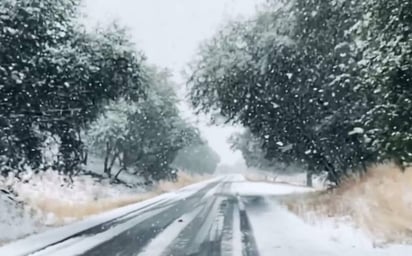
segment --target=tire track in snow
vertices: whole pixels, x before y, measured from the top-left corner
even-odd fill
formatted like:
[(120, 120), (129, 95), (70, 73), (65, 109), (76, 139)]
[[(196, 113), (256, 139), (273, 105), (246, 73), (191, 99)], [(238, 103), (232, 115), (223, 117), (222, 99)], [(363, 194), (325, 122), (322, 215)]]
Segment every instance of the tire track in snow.
[[(161, 256), (223, 256), (242, 255), (242, 247), (241, 219), (239, 215), (238, 199), (228, 193), (230, 190), (230, 183), (223, 183), (221, 187), (203, 208), (200, 212), (187, 227), (183, 229), (176, 239), (169, 245), (167, 250)], [(236, 251), (236, 247), (241, 249)], [(250, 231), (250, 225), (248, 230)]]
[(200, 255), (200, 248), (208, 233), (211, 223), (213, 220), (212, 213), (213, 215), (214, 208), (216, 208), (216, 198), (211, 198), (202, 208), (200, 212), (194, 219), (178, 236), (162, 255), (163, 256), (168, 256), (172, 255), (176, 256), (193, 255)]
[(223, 231), (222, 230), (221, 245), (221, 255), (224, 256), (230, 256), (234, 255), (233, 240), (235, 238), (234, 233), (234, 214), (236, 210), (235, 207), (235, 203), (236, 203), (234, 198), (228, 198), (226, 201), (226, 206), (223, 206), (222, 212), (224, 212)]
[(254, 208), (258, 206), (254, 200), (259, 201), (260, 197), (241, 197), (230, 192), (232, 182), (216, 182), (200, 189), (194, 193), (184, 196), (178, 193), (175, 198), (150, 203), (139, 209), (123, 215), (111, 221), (106, 222), (76, 234), (35, 253), (34, 255), (49, 255), (70, 256), (74, 255), (95, 256), (230, 256), (260, 256), (246, 209), (245, 204)]
[[(53, 243), (38, 249), (29, 253), (29, 255), (47, 255), (44, 252), (57, 250), (55, 249), (59, 248), (64, 248), (69, 246), (75, 243), (79, 240), (88, 237), (103, 233), (112, 228), (123, 224), (134, 218), (139, 215), (141, 215), (149, 211), (152, 211), (160, 207), (155, 207), (166, 200), (162, 200), (154, 202), (143, 207), (123, 215), (113, 220), (108, 221), (103, 223), (87, 229), (78, 233), (66, 237)], [(168, 204), (164, 205), (165, 208)]]
[(199, 207), (188, 213), (181, 216), (177, 219), (168, 227), (148, 244), (142, 251), (138, 256), (161, 256), (164, 252), (169, 244), (173, 242), (182, 231), (185, 228), (192, 222), (199, 213), (202, 208)]
[(231, 254), (229, 255), (233, 256), (242, 255), (242, 247), (243, 249), (242, 240), (242, 235), (240, 229), (240, 224), (239, 207), (236, 199), (234, 199), (233, 212), (232, 211), (233, 221), (232, 229)]
[(174, 223), (175, 220), (186, 213), (204, 204), (204, 200), (199, 200), (206, 192), (213, 188), (213, 186), (209, 186), (201, 190), (194, 196), (188, 198), (177, 202), (168, 209), (154, 215), (142, 222), (134, 226), (132, 226), (127, 230), (107, 241), (84, 253), (85, 256), (93, 256), (110, 255), (123, 256), (136, 255), (156, 237), (160, 234), (167, 228)]
[(237, 201), (239, 205), (240, 226), (240, 230), (242, 234), (242, 246), (243, 244), (242, 255), (245, 256), (259, 256), (259, 252), (257, 248), (257, 246), (253, 233), (247, 213), (244, 205), (238, 195), (238, 199)]
[[(131, 228), (129, 227), (137, 225), (154, 214), (163, 211), (163, 209), (158, 209), (153, 212), (149, 213), (147, 212), (138, 217), (116, 226), (104, 232), (88, 237), (80, 237), (69, 240), (65, 243), (54, 246), (48, 247), (43, 250), (29, 255), (38, 256), (55, 255), (62, 256), (85, 255), (121, 255), (123, 254), (112, 253), (112, 251), (103, 251), (98, 254), (89, 254), (90, 249), (105, 243), (107, 241), (113, 241), (114, 237), (125, 232)], [(113, 251), (117, 248), (112, 248)], [(125, 255), (131, 255), (130, 253)], [(72, 241), (76, 241), (73, 243)]]
[[(162, 214), (174, 212), (167, 208), (171, 207), (172, 209), (180, 208), (188, 210), (188, 208), (181, 207), (181, 204), (193, 201), (195, 203), (199, 203), (198, 197), (202, 196), (210, 190), (219, 185), (217, 182), (213, 182), (195, 193), (185, 198), (181, 198), (177, 197), (177, 199), (166, 198), (146, 205), (138, 209), (122, 215), (117, 218), (97, 225), (80, 232), (74, 234), (63, 238), (53, 243), (26, 254), (27, 255), (56, 255), (55, 253), (51, 254), (49, 253), (58, 251), (61, 252), (68, 251), (77, 246), (78, 248), (78, 253), (66, 255), (80, 255), (86, 250), (91, 250), (84, 255), (92, 255), (93, 251), (92, 246), (98, 247), (110, 242), (113, 241), (120, 241), (114, 238), (120, 234), (116, 234), (115, 230), (125, 230), (118, 233), (128, 233), (133, 226), (141, 227), (141, 222), (148, 222), (145, 220), (141, 220), (141, 216), (149, 216), (154, 215), (158, 218)], [(155, 235), (163, 230), (170, 222), (158, 229), (150, 229), (149, 232)], [(87, 240), (89, 238), (94, 241), (87, 246), (81, 246), (83, 240)], [(108, 251), (101, 251), (101, 254), (95, 254), (98, 255), (117, 255), (108, 253)], [(130, 229), (124, 228), (124, 224), (129, 225)], [(157, 221), (152, 216), (151, 221), (155, 223)], [(131, 254), (117, 254), (120, 255), (133, 255)], [(137, 223), (132, 225), (130, 227), (130, 223)], [(142, 231), (147, 232), (147, 229)], [(100, 241), (95, 241), (100, 238)], [(81, 251), (83, 247), (83, 252)]]
[(233, 256), (260, 256), (247, 213), (240, 198), (231, 197), (225, 198), (218, 197), (214, 199), (206, 205), (205, 205), (196, 218), (185, 228), (182, 231), (168, 248), (161, 256)]

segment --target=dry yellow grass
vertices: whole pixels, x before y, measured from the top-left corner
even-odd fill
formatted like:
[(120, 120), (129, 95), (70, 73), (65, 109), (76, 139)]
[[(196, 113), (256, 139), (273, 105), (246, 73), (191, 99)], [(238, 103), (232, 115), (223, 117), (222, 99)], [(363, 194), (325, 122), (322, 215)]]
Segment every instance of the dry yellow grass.
[(41, 198), (37, 197), (29, 199), (29, 205), (42, 216), (53, 216), (53, 221), (45, 224), (56, 226), (54, 225), (61, 225), (68, 221), (72, 221), (82, 219), (90, 216), (118, 208), (143, 201), (164, 193), (174, 191), (194, 183), (202, 181), (208, 178), (208, 176), (192, 175), (182, 172), (178, 173), (178, 182), (162, 181), (157, 184), (154, 190), (149, 192), (136, 194), (137, 195), (127, 195), (79, 202), (64, 200), (59, 200), (54, 197), (49, 197), (43, 194)]
[(49, 225), (60, 225), (67, 221), (71, 221), (81, 219), (93, 215), (132, 204), (149, 199), (157, 195), (158, 194), (152, 192), (134, 195), (124, 196), (116, 198), (105, 198), (87, 202), (77, 203), (69, 201), (58, 201), (54, 198), (49, 198), (45, 197), (41, 199), (36, 199), (31, 202), (31, 206), (36, 210), (46, 215), (52, 214), (54, 218), (51, 223), (45, 223)]
[(283, 202), (292, 211), (310, 221), (313, 215), (321, 217), (350, 217), (358, 227), (363, 229), (379, 241), (388, 242), (411, 242), (412, 226), (412, 168), (408, 168), (403, 172), (393, 164), (381, 164), (370, 168), (368, 173), (364, 176), (360, 178), (354, 178), (346, 180), (340, 187), (332, 191), (317, 192), (300, 196), (285, 198)]

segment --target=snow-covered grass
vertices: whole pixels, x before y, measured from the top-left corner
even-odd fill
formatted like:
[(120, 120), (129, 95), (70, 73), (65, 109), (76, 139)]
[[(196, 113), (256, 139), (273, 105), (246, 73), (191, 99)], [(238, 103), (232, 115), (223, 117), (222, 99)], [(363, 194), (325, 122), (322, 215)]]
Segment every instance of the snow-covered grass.
[(28, 207), (32, 210), (32, 217), (38, 222), (42, 223), (47, 226), (59, 225), (108, 210), (143, 200), (151, 196), (142, 189), (136, 188), (131, 189), (121, 185), (110, 184), (109, 180), (98, 180), (88, 175), (74, 176), (72, 182), (65, 176), (51, 170), (38, 173), (28, 172), (22, 176), (22, 180), (19, 180), (12, 176), (0, 182), (9, 187), (17, 194), (19, 199)]
[(365, 233), (361, 230), (349, 225), (347, 220), (343, 220), (339, 222), (336, 218), (324, 218), (315, 225), (310, 225), (301, 218), (291, 213), (285, 208), (281, 206), (275, 201), (271, 202), (266, 202), (266, 207), (249, 207), (247, 211), (259, 251), (261, 256), (284, 255), (292, 256), (309, 255), (316, 255), (339, 256), (345, 255), (380, 256), (403, 256), (412, 255), (412, 247), (405, 245), (390, 245), (383, 247), (377, 247)]
[(38, 227), (37, 223), (32, 218), (28, 209), (14, 201), (4, 194), (0, 192), (0, 232), (0, 246), (5, 243), (9, 241), (14, 240), (18, 238), (23, 237), (34, 232)]
[[(355, 225), (350, 215), (340, 214), (331, 215), (321, 214), (315, 211), (308, 211), (308, 208), (300, 208), (299, 214), (294, 214), (281, 202), (296, 203), (299, 199), (304, 203), (312, 198), (323, 194), (323, 192), (301, 186), (282, 184), (246, 181), (233, 184), (230, 192), (245, 196), (244, 203), (258, 248), (261, 255), (288, 255), (292, 256), (305, 255), (326, 255), (330, 256), (353, 255), (376, 256), (403, 256), (412, 255), (412, 246), (399, 244), (383, 245), (375, 241), (363, 230)], [(246, 196), (264, 196), (265, 200), (248, 200)], [(329, 205), (323, 205), (323, 207), (332, 207), (336, 205), (329, 201)], [(339, 213), (345, 213), (341, 208)], [(233, 234), (240, 235), (239, 231)]]
[(245, 181), (247, 182), (243, 182), (233, 183), (231, 187), (231, 194), (237, 194), (241, 196), (260, 196), (283, 195), (288, 195), (298, 193), (305, 193), (310, 192), (315, 190), (310, 188), (302, 186), (298, 186), (278, 183), (251, 182)]
[(282, 201), (291, 211), (302, 217), (307, 221), (313, 224), (319, 225), (327, 219), (334, 219), (337, 223), (344, 219), (346, 223), (351, 223), (356, 227), (361, 229), (379, 244), (383, 243), (404, 242), (411, 243), (412, 223), (412, 168), (407, 169), (403, 172), (393, 164), (384, 164), (371, 167), (367, 174), (361, 178), (353, 178), (346, 181), (338, 188), (332, 191), (327, 191), (311, 193), (300, 196), (289, 197)]
[[(253, 171), (249, 171), (244, 174), (247, 180), (254, 182), (269, 182), (289, 184), (299, 186), (306, 186), (306, 173), (302, 172), (294, 173), (290, 174), (286, 173), (282, 173), (259, 171), (255, 170)], [(324, 189), (326, 186), (326, 179), (325, 175), (313, 175), (312, 179), (313, 187), (317, 189)]]

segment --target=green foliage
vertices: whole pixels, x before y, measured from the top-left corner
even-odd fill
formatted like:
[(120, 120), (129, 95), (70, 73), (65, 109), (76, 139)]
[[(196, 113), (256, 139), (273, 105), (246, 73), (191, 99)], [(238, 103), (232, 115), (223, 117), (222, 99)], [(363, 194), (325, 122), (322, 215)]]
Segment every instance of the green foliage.
[(8, 0), (0, 2), (0, 113), (1, 139), (0, 152), (5, 158), (4, 164), (17, 169), (19, 162), (26, 162), (35, 167), (41, 166), (41, 146), (44, 140), (43, 134), (56, 135), (60, 138), (60, 161), (56, 164), (65, 172), (72, 172), (81, 159), (83, 148), (79, 130), (84, 128), (97, 117), (103, 105), (122, 96), (137, 99), (142, 92), (144, 79), (141, 75), (141, 56), (135, 52), (124, 31), (116, 27), (106, 31), (87, 32), (76, 23), (79, 2), (74, 0), (19, 0), (15, 1)]
[(146, 68), (147, 84), (146, 98), (136, 102), (132, 102), (124, 100), (116, 101), (109, 105), (97, 121), (92, 124), (88, 133), (92, 148), (106, 158), (105, 171), (110, 177), (114, 161), (119, 161), (122, 169), (131, 171), (148, 179), (153, 179), (157, 180), (172, 177), (172, 164), (179, 150), (193, 143), (200, 143), (200, 137), (198, 131), (180, 117), (177, 107), (177, 100), (168, 73), (158, 71), (154, 68)]
[(366, 1), (364, 18), (355, 31), (356, 35), (362, 42), (360, 46), (364, 60), (361, 65), (364, 70), (363, 77), (365, 81), (363, 91), (374, 91), (371, 100), (373, 107), (362, 119), (369, 131), (372, 143), (371, 147), (375, 150), (379, 150), (382, 159), (393, 159), (403, 164), (412, 163), (412, 119), (410, 114), (412, 110), (411, 102), (412, 98), (411, 82), (412, 78), (412, 3), (406, 0), (384, 1)]
[[(89, 32), (77, 23), (80, 0), (6, 0), (0, 2), (0, 144), (1, 166), (5, 169), (23, 169), (28, 164), (37, 169), (46, 164), (54, 167), (69, 174), (73, 174), (87, 155), (87, 148), (97, 151), (105, 157), (105, 172), (110, 176), (118, 176), (111, 172), (114, 164), (119, 162), (123, 170), (131, 169), (149, 179), (162, 179), (171, 175), (171, 165), (179, 150), (192, 143), (201, 143), (198, 131), (182, 119), (177, 108), (177, 99), (168, 72), (149, 67), (130, 41), (126, 30), (115, 24), (107, 28)], [(52, 137), (59, 148), (58, 159), (51, 163), (45, 163), (42, 149)], [(87, 130), (87, 146), (81, 135)]]
[(192, 75), (188, 83), (191, 89), (191, 99), (194, 106), (200, 111), (219, 113), (229, 121), (239, 123), (248, 128), (251, 134), (236, 142), (234, 146), (242, 148), (251, 162), (264, 160), (254, 160), (254, 150), (245, 150), (245, 146), (260, 147), (267, 161), (277, 160), (302, 163), (312, 172), (327, 171), (332, 182), (339, 184), (341, 177), (354, 170), (364, 170), (366, 164), (393, 158), (409, 159), (411, 154), (410, 86), (411, 36), (410, 2), (406, 0), (400, 0), (395, 3), (384, 1), (346, 1), (298, 0), (277, 8), (269, 5), (265, 10), (249, 21), (233, 22), (222, 29), (214, 38), (201, 48), (199, 60), (192, 65)]
[[(247, 129), (244, 133), (237, 133), (232, 135), (229, 140), (232, 150), (237, 150), (241, 152), (244, 159), (248, 167), (254, 167), (258, 168), (262, 170), (272, 170), (279, 167), (279, 163), (283, 161), (287, 162), (287, 159), (269, 159), (266, 153), (263, 148), (263, 142), (261, 139), (257, 138)], [(286, 146), (281, 149), (286, 152), (291, 149), (291, 147)]]

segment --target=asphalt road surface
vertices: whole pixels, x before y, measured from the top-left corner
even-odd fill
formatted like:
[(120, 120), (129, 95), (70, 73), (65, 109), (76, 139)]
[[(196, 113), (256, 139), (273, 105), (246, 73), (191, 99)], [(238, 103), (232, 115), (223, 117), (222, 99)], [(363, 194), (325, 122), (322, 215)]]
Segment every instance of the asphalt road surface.
[[(90, 225), (75, 232), (55, 232), (50, 235), (31, 239), (21, 244), (14, 244), (15, 250), (8, 248), (8, 252), (12, 251), (16, 255), (52, 255), (123, 256), (140, 255), (189, 256), (206, 255), (210, 256), (231, 255), (258, 256), (259, 254), (245, 206), (245, 202), (249, 206), (261, 204), (264, 200), (258, 196), (250, 197), (242, 197), (231, 192), (231, 186), (234, 181), (229, 178), (222, 178), (206, 183), (202, 186), (184, 190), (173, 195), (149, 202), (140, 207), (123, 213), (113, 218), (103, 222), (96, 222), (96, 225)], [(6, 247), (2, 252), (6, 252)]]
[[(241, 235), (242, 255), (253, 256), (259, 255), (246, 212), (240, 205), (241, 198), (230, 195), (230, 182), (217, 183), (213, 183), (189, 197), (170, 203), (166, 202), (153, 207), (148, 207), (145, 211), (154, 214), (105, 242), (98, 245), (82, 254), (86, 256), (105, 256), (151, 255), (156, 254), (168, 256), (172, 255), (209, 256), (232, 255), (232, 249), (229, 242), (232, 238), (234, 215), (238, 215), (239, 224)], [(153, 240), (159, 236), (167, 236), (163, 239), (170, 239), (168, 244), (159, 243), (156, 247), (150, 242), (157, 243)], [(173, 229), (178, 235), (171, 239), (169, 233)], [(213, 189), (215, 193), (206, 194)], [(157, 246), (162, 247), (159, 252)]]

